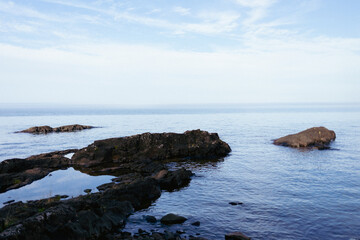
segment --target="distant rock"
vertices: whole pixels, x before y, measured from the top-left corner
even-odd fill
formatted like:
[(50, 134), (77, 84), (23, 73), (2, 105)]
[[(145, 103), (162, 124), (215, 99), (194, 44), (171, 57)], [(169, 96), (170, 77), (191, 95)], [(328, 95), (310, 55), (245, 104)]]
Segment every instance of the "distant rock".
[(248, 237), (242, 233), (240, 232), (235, 232), (231, 233), (225, 235), (225, 240), (252, 240), (250, 239), (252, 238)]
[(296, 148), (303, 148), (310, 147), (320, 149), (328, 149), (331, 142), (335, 140), (336, 136), (335, 132), (324, 127), (314, 127), (298, 133), (285, 136), (278, 139), (274, 140), (273, 144), (284, 146)]
[(231, 205), (241, 205), (244, 203), (237, 201), (233, 201), (228, 203)]
[(44, 134), (56, 132), (68, 132), (81, 131), (81, 130), (94, 128), (93, 126), (89, 126), (83, 125), (76, 124), (72, 125), (69, 125), (53, 128), (49, 126), (38, 126), (32, 127), (28, 129), (17, 132), (18, 133), (25, 133), (40, 134)]
[(171, 213), (168, 214), (162, 217), (160, 221), (161, 221), (161, 223), (169, 225), (176, 224), (180, 224), (186, 221), (187, 219), (188, 218)]

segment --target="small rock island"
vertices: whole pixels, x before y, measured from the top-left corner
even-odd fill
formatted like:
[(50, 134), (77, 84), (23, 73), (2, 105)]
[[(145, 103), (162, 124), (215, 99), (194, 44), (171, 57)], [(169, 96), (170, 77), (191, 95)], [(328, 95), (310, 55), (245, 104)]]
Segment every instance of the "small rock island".
[(289, 135), (276, 139), (273, 143), (277, 145), (285, 146), (295, 148), (314, 148), (322, 150), (323, 149), (329, 149), (329, 144), (335, 140), (336, 136), (335, 132), (324, 127), (313, 127), (298, 133)]
[(53, 133), (66, 132), (70, 132), (81, 131), (81, 130), (94, 128), (93, 126), (81, 125), (77, 124), (73, 124), (73, 125), (60, 126), (60, 127), (53, 128), (49, 126), (36, 126), (29, 128), (28, 129), (16, 132), (17, 133), (22, 133), (41, 134)]

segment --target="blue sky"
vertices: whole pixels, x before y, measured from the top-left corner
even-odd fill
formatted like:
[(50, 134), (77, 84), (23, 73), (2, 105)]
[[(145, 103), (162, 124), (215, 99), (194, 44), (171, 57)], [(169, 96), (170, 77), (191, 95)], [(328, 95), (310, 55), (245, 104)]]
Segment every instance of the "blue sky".
[(0, 0), (0, 103), (60, 103), (142, 105), (147, 104), (182, 104), (292, 102), (360, 102), (360, 0), (242, 0), (171, 1), (159, 0), (143, 1), (87, 0), (54, 0), (8, 1)]

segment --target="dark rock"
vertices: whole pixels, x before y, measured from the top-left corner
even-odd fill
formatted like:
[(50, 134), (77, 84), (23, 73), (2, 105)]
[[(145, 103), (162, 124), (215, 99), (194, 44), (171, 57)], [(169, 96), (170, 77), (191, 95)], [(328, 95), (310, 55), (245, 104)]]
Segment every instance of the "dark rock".
[(69, 197), (68, 195), (61, 195), (60, 197), (61, 199), (65, 199)]
[(58, 127), (53, 129), (55, 133), (56, 132), (70, 132), (79, 131), (87, 129), (91, 129), (95, 127), (91, 126), (88, 126), (84, 125), (75, 124), (73, 125), (69, 125)]
[(196, 226), (200, 226), (200, 221), (196, 221), (196, 222), (191, 223), (191, 225)]
[(237, 201), (232, 201), (234, 202), (229, 202), (230, 205), (241, 205), (244, 203)]
[(280, 145), (285, 146), (296, 148), (309, 147), (313, 147), (321, 149), (326, 149), (331, 142), (335, 140), (336, 136), (335, 132), (324, 127), (314, 127), (298, 133), (285, 136), (275, 140), (272, 142), (276, 145)]
[(32, 127), (25, 130), (19, 131), (20, 133), (24, 133), (41, 134), (45, 134), (53, 132), (53, 128), (49, 126), (34, 126), (36, 127)]
[(85, 189), (84, 192), (88, 194), (91, 193), (92, 190), (90, 189)]
[(10, 200), (8, 201), (7, 201), (3, 203), (4, 205), (9, 204), (15, 202), (15, 200)]
[(75, 125), (69, 125), (53, 128), (49, 126), (38, 126), (32, 127), (28, 129), (17, 132), (18, 133), (24, 133), (41, 134), (45, 134), (55, 132), (71, 132), (94, 128), (95, 127), (90, 126), (74, 124)]
[(163, 177), (159, 180), (158, 181), (160, 185), (161, 189), (172, 191), (178, 189), (187, 185), (190, 181), (193, 174), (191, 171), (184, 169), (186, 168), (182, 168), (172, 172), (169, 172)]
[(252, 240), (250, 239), (252, 238), (248, 237), (242, 233), (240, 232), (235, 232), (231, 233), (225, 235), (225, 240)]
[(152, 223), (158, 222), (157, 221), (157, 219), (153, 216), (147, 215), (145, 216), (144, 217), (144, 218), (147, 222)]
[(206, 238), (200, 237), (189, 236), (189, 240), (208, 240)]
[(177, 215), (170, 213), (162, 217), (160, 221), (161, 221), (161, 223), (169, 225), (174, 224), (180, 224), (186, 221), (187, 219), (187, 218)]
[(112, 182), (110, 183), (106, 183), (99, 186), (96, 188), (100, 191), (103, 191), (109, 188), (111, 188), (116, 184)]
[[(24, 203), (21, 202), (6, 206), (0, 209), (0, 222), (8, 222), (0, 234), (0, 239), (80, 239), (97, 238), (118, 228), (123, 226), (128, 215), (132, 213), (134, 209), (140, 209), (151, 204), (156, 199), (160, 196), (161, 192), (159, 187), (157, 181), (151, 178), (147, 178), (125, 186), (119, 186), (116, 188), (110, 188), (103, 192), (95, 193), (66, 200), (61, 201), (56, 197)], [(12, 219), (8, 219), (10, 215)]]
[(63, 169), (70, 167), (70, 160), (63, 155), (77, 151), (76, 149), (68, 149), (70, 150), (59, 151), (32, 156), (25, 159), (10, 159), (0, 162), (0, 193), (3, 192), (21, 187), (29, 184), (36, 180), (40, 179), (46, 176), (51, 172), (56, 170)]
[[(156, 168), (151, 162), (172, 159), (208, 159), (225, 157), (231, 150), (228, 144), (220, 140), (216, 133), (209, 133), (205, 131), (194, 130), (188, 131), (183, 134), (169, 133), (147, 133), (126, 137), (109, 139), (97, 141), (87, 147), (80, 150), (72, 156), (72, 161), (81, 166), (88, 167), (106, 163), (121, 163), (125, 166), (127, 164), (132, 171), (140, 169), (143, 173), (147, 171), (153, 173)], [(159, 168), (157, 171), (163, 170)]]

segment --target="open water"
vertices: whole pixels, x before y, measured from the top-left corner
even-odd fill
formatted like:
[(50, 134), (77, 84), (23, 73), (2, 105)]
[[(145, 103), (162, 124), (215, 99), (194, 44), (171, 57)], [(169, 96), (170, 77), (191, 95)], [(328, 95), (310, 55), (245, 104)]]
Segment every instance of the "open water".
[[(188, 234), (198, 234), (209, 239), (224, 239), (224, 234), (238, 230), (255, 239), (360, 239), (360, 104), (324, 104), (322, 105), (239, 105), (208, 107), (193, 107), (127, 109), (98, 107), (94, 108), (88, 107), (55, 108), (43, 107), (32, 108), (26, 107), (0, 106), (0, 161), (11, 158), (22, 158), (41, 153), (72, 148), (82, 148), (96, 140), (131, 135), (146, 132), (182, 132), (192, 129), (200, 129), (218, 133), (221, 139), (227, 142), (232, 148), (231, 155), (218, 162), (172, 164), (174, 168), (184, 164), (196, 173), (189, 186), (175, 192), (166, 192), (149, 208), (136, 213), (130, 217), (125, 230), (135, 232), (140, 228), (148, 230), (157, 229), (183, 230)], [(7, 200), (23, 201), (47, 197), (59, 194), (74, 196), (82, 194), (84, 189), (90, 188), (96, 191), (96, 186), (111, 181), (112, 176), (89, 176), (71, 168), (54, 172), (45, 178), (19, 189), (0, 194), (0, 205)], [(331, 144), (333, 150), (300, 150), (273, 145), (271, 140), (291, 133), (295, 133), (314, 126), (324, 126), (335, 131), (337, 135), (337, 140)], [(57, 133), (45, 135), (36, 135), (13, 133), (36, 125), (49, 125), (53, 127), (75, 123), (102, 127), (75, 133)], [(152, 215), (158, 218), (170, 212), (179, 214), (190, 219), (183, 224), (170, 227), (147, 223), (143, 219), (143, 215)], [(229, 201), (241, 201), (243, 205), (231, 206)], [(197, 228), (190, 224), (199, 220), (202, 224)]]

